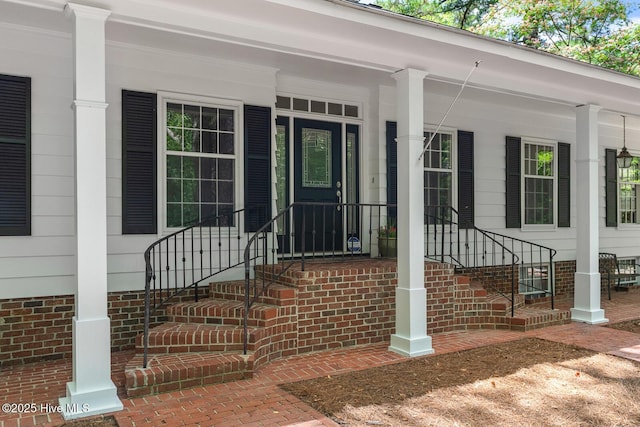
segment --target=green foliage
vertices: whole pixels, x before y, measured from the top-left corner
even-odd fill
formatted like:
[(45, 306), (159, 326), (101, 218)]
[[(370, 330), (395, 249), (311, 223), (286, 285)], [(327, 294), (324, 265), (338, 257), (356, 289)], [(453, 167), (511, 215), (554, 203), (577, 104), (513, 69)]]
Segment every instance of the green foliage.
[(378, 5), (393, 11), (468, 30), (477, 33), (525, 45), (625, 73), (640, 76), (640, 24), (632, 24), (628, 18), (631, 8), (622, 0), (378, 0)]
[[(633, 157), (630, 168), (618, 168), (618, 174), (619, 182), (626, 183), (631, 183), (636, 184), (640, 184), (640, 157)], [(628, 186), (630, 188), (632, 187)]]
[(380, 227), (378, 231), (379, 238), (397, 238), (397, 228), (395, 224), (395, 220), (391, 219), (393, 218), (388, 218), (387, 222), (388, 224)]
[(388, 10), (407, 15), (459, 28), (465, 29), (480, 24), (484, 15), (492, 5), (496, 4), (499, 0), (378, 0), (377, 4)]
[(537, 175), (542, 176), (553, 176), (553, 162), (554, 154), (553, 150), (540, 150), (537, 154), (538, 159), (537, 160)]

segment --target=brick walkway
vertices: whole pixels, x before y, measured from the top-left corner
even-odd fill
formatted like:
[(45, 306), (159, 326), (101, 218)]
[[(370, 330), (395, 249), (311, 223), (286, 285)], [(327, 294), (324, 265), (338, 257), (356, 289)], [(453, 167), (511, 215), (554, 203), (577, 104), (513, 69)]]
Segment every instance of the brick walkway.
[[(334, 422), (278, 388), (278, 384), (399, 362), (405, 358), (387, 351), (387, 344), (372, 345), (303, 355), (273, 362), (260, 369), (253, 379), (133, 399), (122, 397), (124, 410), (114, 414), (120, 426), (160, 425), (167, 426), (201, 425), (206, 426), (338, 426)], [(577, 323), (525, 332), (480, 330), (433, 335), (433, 346), (438, 354), (478, 347), (533, 336), (555, 341), (574, 344), (594, 350), (640, 361), (640, 336), (632, 333)], [(0, 403), (36, 404), (37, 409), (43, 404), (57, 405), (57, 399), (65, 394), (65, 385), (71, 376), (70, 360), (29, 363), (28, 365), (0, 368)], [(640, 288), (627, 292), (614, 293), (612, 302), (603, 297), (603, 307), (611, 323), (640, 318)], [(64, 423), (62, 417), (55, 413), (44, 413), (37, 410), (35, 414), (8, 414), (0, 412), (0, 426), (58, 426)], [(124, 378), (123, 369), (133, 352), (119, 352), (112, 355), (113, 378), (122, 396)], [(564, 307), (570, 306), (570, 302), (562, 301), (557, 305)]]

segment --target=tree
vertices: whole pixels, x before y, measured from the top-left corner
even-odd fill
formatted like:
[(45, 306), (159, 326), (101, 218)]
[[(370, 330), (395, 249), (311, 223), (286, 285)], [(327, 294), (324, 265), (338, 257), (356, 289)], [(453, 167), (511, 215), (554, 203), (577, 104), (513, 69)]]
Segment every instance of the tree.
[(405, 15), (411, 16), (459, 28), (466, 29), (480, 24), (483, 17), (498, 0), (380, 0), (376, 3), (383, 8)]
[(481, 34), (525, 45), (629, 74), (640, 76), (640, 24), (632, 24), (628, 18), (631, 9), (621, 0), (380, 0), (378, 4), (393, 11), (457, 27)]

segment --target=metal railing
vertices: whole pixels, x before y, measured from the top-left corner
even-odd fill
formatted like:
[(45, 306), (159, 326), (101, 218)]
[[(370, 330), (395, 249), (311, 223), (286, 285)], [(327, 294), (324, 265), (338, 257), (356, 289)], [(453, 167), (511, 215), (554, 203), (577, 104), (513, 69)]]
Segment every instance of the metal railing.
[(283, 210), (251, 236), (244, 251), (245, 287), (244, 330), (244, 353), (247, 354), (248, 338), (248, 314), (253, 305), (279, 277), (298, 264), (304, 272), (307, 260), (329, 258), (333, 261), (348, 260), (359, 257), (377, 256), (380, 251), (380, 244), (396, 243), (395, 223), (388, 219), (388, 210), (396, 205), (377, 204), (295, 202)]
[(198, 301), (199, 294), (198, 287), (199, 283), (216, 275), (238, 266), (244, 262), (242, 257), (246, 236), (241, 230), (245, 224), (255, 222), (258, 217), (265, 218), (266, 208), (243, 209), (209, 218), (163, 237), (151, 244), (144, 253), (145, 267), (145, 306), (143, 340), (144, 352), (143, 365), (146, 369), (148, 356), (148, 339), (151, 316), (160, 308), (190, 290), (194, 290), (194, 301)]
[[(333, 261), (348, 260), (359, 257), (396, 256), (397, 245), (396, 220), (388, 215), (396, 213), (396, 205), (342, 203), (295, 202), (266, 222), (266, 208), (253, 208), (216, 216), (163, 237), (152, 244), (145, 252), (145, 310), (143, 344), (145, 368), (148, 360), (148, 338), (151, 316), (161, 307), (191, 289), (197, 303), (199, 283), (215, 275), (242, 265), (244, 269), (244, 354), (248, 346), (248, 314), (254, 303), (285, 273), (298, 263), (303, 271), (309, 259), (329, 258)], [(533, 243), (458, 223), (458, 211), (448, 206), (425, 207), (425, 258), (455, 265), (459, 269), (484, 270), (495, 275), (503, 274), (502, 280), (510, 282), (509, 289), (501, 288), (495, 289), (506, 297), (510, 291), (513, 317), (516, 284), (522, 289), (551, 295), (552, 309), (554, 304), (553, 258), (555, 250)], [(243, 231), (245, 225), (256, 232)], [(541, 283), (548, 283), (551, 288), (542, 288)], [(522, 272), (531, 276), (523, 281)]]
[(453, 264), (472, 275), (481, 275), (493, 288), (497, 292), (511, 300), (511, 315), (514, 315), (516, 287), (518, 293), (549, 296), (552, 310), (554, 306), (555, 284), (553, 262), (556, 250), (542, 245), (497, 233), (480, 229), (472, 225), (458, 222), (459, 214), (455, 209), (449, 206), (431, 206), (425, 208), (426, 239), (425, 258)]

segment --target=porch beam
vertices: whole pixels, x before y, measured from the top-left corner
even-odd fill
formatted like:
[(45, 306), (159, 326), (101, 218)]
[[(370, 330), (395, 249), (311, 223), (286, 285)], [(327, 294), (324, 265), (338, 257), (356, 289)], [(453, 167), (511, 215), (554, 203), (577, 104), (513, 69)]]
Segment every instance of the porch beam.
[(424, 94), (423, 81), (428, 73), (415, 69), (405, 69), (395, 73), (392, 77), (396, 80), (397, 102), (397, 126), (398, 198), (397, 217), (398, 241), (398, 286), (396, 290), (396, 332), (391, 337), (390, 350), (409, 357), (434, 353), (431, 337), (427, 335), (426, 314), (426, 293), (424, 275), (424, 170), (420, 155), (423, 149), (424, 130)]
[(105, 24), (110, 12), (104, 9), (69, 3), (65, 6), (65, 13), (73, 19), (73, 54), (74, 98), (72, 107), (74, 111), (76, 271), (75, 315), (72, 320), (73, 328), (73, 343), (72, 348), (73, 376), (66, 388), (66, 397), (60, 398), (62, 414), (66, 420), (120, 410), (124, 407), (117, 396), (117, 389), (111, 379), (111, 361), (110, 322), (107, 311), (107, 271), (106, 156), (105, 37)]
[(571, 310), (573, 320), (593, 324), (603, 323), (608, 321), (604, 316), (604, 311), (601, 307), (601, 286), (598, 260), (599, 250), (598, 186), (599, 180), (598, 173), (599, 163), (598, 148), (598, 115), (600, 107), (596, 105), (583, 105), (576, 108), (576, 179), (577, 184), (576, 254), (576, 262), (574, 306)]

